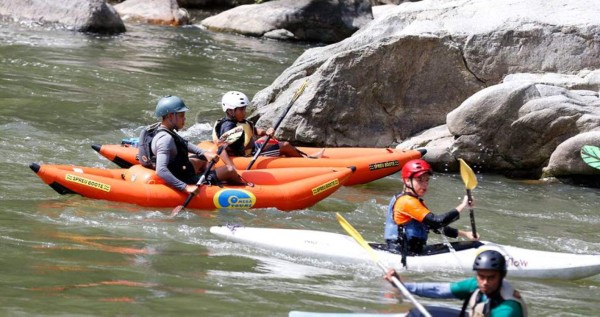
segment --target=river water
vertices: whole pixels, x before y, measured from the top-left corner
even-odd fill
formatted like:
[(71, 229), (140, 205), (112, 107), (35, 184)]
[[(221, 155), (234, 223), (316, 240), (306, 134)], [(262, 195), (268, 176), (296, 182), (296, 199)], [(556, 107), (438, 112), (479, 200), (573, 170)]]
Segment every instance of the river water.
[[(41, 182), (29, 168), (30, 162), (115, 167), (92, 150), (90, 144), (118, 143), (122, 138), (137, 136), (142, 126), (153, 122), (153, 109), (159, 97), (168, 94), (180, 95), (192, 109), (184, 136), (195, 142), (209, 137), (212, 122), (221, 116), (219, 97), (228, 90), (241, 90), (250, 96), (269, 84), (309, 46), (208, 32), (195, 27), (179, 28), (129, 25), (126, 35), (103, 37), (0, 22), (0, 240), (1, 262), (0, 315), (105, 316), (201, 316), (286, 316), (290, 310), (345, 312), (404, 312), (410, 305), (397, 301), (376, 265), (354, 265), (286, 255), (220, 240), (208, 232), (210, 226), (231, 223), (257, 227), (313, 229), (343, 233), (333, 213), (340, 210), (367, 240), (382, 240), (385, 208), (390, 197), (401, 188), (397, 174), (362, 186), (344, 188), (310, 209), (285, 213), (272, 209), (239, 211), (187, 212), (175, 219), (168, 218), (169, 211), (60, 195)], [(600, 254), (600, 190), (548, 182), (525, 182), (487, 174), (479, 176), (479, 186), (475, 189), (477, 226), (485, 240), (533, 249), (563, 252)], [(575, 281), (545, 280), (514, 280), (529, 303), (531, 316), (597, 316), (600, 309), (600, 276)], [(442, 212), (458, 205), (465, 188), (458, 174), (436, 174), (426, 197), (431, 210)], [(450, 273), (418, 274), (404, 274), (404, 280), (450, 281), (467, 276)], [(468, 230), (469, 222), (465, 215), (456, 226)], [(449, 305), (461, 305), (455, 301), (444, 301)]]

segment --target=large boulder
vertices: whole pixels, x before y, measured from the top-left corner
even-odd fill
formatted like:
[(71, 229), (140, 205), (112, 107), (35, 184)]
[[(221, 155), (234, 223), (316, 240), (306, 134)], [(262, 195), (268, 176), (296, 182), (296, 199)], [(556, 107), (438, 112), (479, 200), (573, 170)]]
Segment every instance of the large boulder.
[(126, 21), (142, 23), (177, 26), (184, 25), (189, 23), (189, 14), (185, 9), (181, 9), (178, 5), (177, 0), (127, 0), (114, 6), (117, 11), (122, 17)]
[(184, 8), (197, 9), (220, 8), (230, 8), (241, 5), (248, 4), (252, 4), (260, 1), (254, 0), (177, 0), (179, 6)]
[(504, 76), (515, 73), (533, 73), (554, 72), (573, 75), (584, 69), (600, 69), (600, 6), (590, 6), (589, 0), (521, 0), (499, 1), (475, 0), (426, 0), (419, 2), (401, 4), (359, 30), (351, 37), (339, 43), (307, 50), (269, 86), (256, 94), (252, 102), (259, 108), (252, 116), (259, 126), (271, 126), (299, 82), (308, 79), (309, 86), (299, 102), (291, 110), (275, 136), (299, 142), (323, 145), (382, 146), (401, 141), (424, 129), (445, 123), (447, 114), (476, 92), (500, 82)]
[(366, 0), (281, 0), (249, 5), (242, 5), (205, 19), (201, 21), (200, 25), (212, 31), (238, 33), (256, 37), (269, 36), (293, 40), (314, 41), (328, 43), (337, 42), (350, 36), (373, 18), (370, 3)]
[(581, 90), (570, 90), (559, 86), (529, 82), (512, 81), (490, 87), (479, 92), (468, 99), (459, 107), (447, 115), (447, 127), (454, 137), (453, 154), (485, 167), (486, 170), (500, 171), (513, 176), (537, 178), (541, 176), (542, 168), (546, 166), (551, 155), (559, 145), (568, 139), (582, 133), (600, 129), (600, 100), (597, 91)]
[(106, 33), (111, 34), (125, 32), (126, 28), (120, 17), (111, 5), (107, 5), (106, 0), (62, 0), (58, 1), (36, 0), (0, 0), (0, 16), (7, 16), (16, 20), (27, 21), (33, 21), (52, 24), (58, 24), (70, 29), (83, 32), (89, 32)]
[(578, 75), (543, 74), (517, 74), (507, 77), (504, 83), (487, 88), (470, 97), (459, 107), (447, 115), (447, 124), (429, 129), (400, 143), (398, 148), (427, 148), (428, 152), (425, 157), (437, 170), (454, 171), (458, 169), (457, 158), (464, 158), (478, 170), (499, 172), (511, 176), (531, 178), (548, 177), (556, 177), (562, 180), (584, 184), (600, 183), (600, 170), (595, 170), (584, 164), (578, 153), (585, 144), (600, 145), (600, 100), (599, 96), (600, 84), (600, 70), (582, 72)]

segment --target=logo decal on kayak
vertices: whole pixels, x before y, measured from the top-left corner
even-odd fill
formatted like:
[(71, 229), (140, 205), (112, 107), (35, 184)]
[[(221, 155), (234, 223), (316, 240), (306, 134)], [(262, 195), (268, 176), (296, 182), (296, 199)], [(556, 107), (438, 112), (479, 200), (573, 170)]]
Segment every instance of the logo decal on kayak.
[(77, 183), (94, 188), (100, 190), (107, 192), (110, 192), (111, 186), (106, 184), (102, 183), (82, 177), (71, 174), (66, 174), (65, 179), (66, 180), (72, 182)]
[(398, 160), (395, 160), (391, 161), (374, 163), (369, 165), (369, 170), (372, 171), (387, 168), (396, 167), (400, 165)]
[(253, 207), (256, 202), (256, 198), (253, 193), (245, 190), (229, 189), (225, 189), (217, 192), (214, 197), (213, 200), (214, 205), (218, 208), (235, 209), (247, 209)]
[(313, 196), (323, 192), (329, 189), (337, 186), (340, 184), (338, 179), (335, 179), (326, 183), (316, 187), (312, 189), (312, 192)]
[(510, 255), (511, 254), (506, 254), (500, 250), (492, 247), (481, 247), (476, 254), (477, 257), (481, 252), (483, 252), (488, 250), (492, 250), (497, 251), (502, 254), (505, 258), (507, 267), (509, 268), (512, 267), (518, 268), (523, 267), (528, 267), (529, 263), (527, 260), (520, 258), (516, 258)]

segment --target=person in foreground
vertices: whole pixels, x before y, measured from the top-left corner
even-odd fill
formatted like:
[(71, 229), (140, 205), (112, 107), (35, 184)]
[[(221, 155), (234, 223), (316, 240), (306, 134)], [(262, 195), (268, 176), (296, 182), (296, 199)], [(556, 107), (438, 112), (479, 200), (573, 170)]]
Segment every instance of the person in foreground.
[[(140, 136), (141, 145), (139, 155), (142, 165), (155, 168), (157, 175), (163, 179), (166, 183), (177, 190), (192, 193), (198, 188), (196, 184), (207, 167), (208, 160), (219, 160), (215, 153), (205, 151), (183, 139), (176, 131), (183, 128), (185, 123), (185, 114), (189, 110), (181, 98), (174, 96), (165, 96), (158, 101), (155, 113), (156, 117), (162, 118), (160, 124), (156, 124), (155, 134), (150, 139), (146, 136), (149, 129), (144, 129)], [(209, 172), (207, 179), (212, 184), (218, 184), (221, 180), (233, 185), (246, 185), (232, 165), (225, 165)]]
[(230, 156), (251, 156), (257, 151), (265, 141), (267, 135), (271, 137), (260, 156), (267, 156), (306, 157), (317, 158), (322, 155), (323, 149), (316, 154), (309, 156), (285, 141), (281, 142), (273, 138), (274, 128), (261, 129), (254, 126), (254, 124), (246, 119), (246, 109), (250, 102), (246, 95), (237, 91), (229, 91), (223, 95), (221, 103), (222, 109), (225, 113), (225, 117), (217, 121), (214, 126), (213, 135), (213, 140), (217, 140), (222, 134), (238, 126), (244, 127), (244, 133), (241, 138), (227, 147), (227, 154)]
[(406, 255), (424, 255), (428, 254), (427, 242), (429, 230), (454, 238), (461, 237), (477, 241), (479, 237), (474, 237), (472, 233), (448, 227), (449, 224), (459, 219), (459, 214), (468, 205), (468, 199), (466, 195), (460, 205), (448, 212), (437, 215), (429, 211), (422, 197), (427, 192), (430, 177), (433, 173), (430, 165), (422, 159), (415, 159), (407, 162), (400, 171), (404, 187), (403, 191), (392, 198), (388, 208), (384, 234), (388, 250), (401, 252), (403, 256), (403, 264), (406, 265), (405, 260)]
[[(411, 293), (419, 296), (431, 298), (454, 298), (464, 300), (462, 308), (459, 316), (478, 317), (527, 317), (527, 305), (519, 293), (505, 279), (507, 272), (506, 260), (502, 254), (494, 250), (487, 250), (480, 253), (474, 260), (473, 269), (476, 273), (474, 277), (451, 283), (404, 283), (407, 290)], [(385, 279), (391, 282), (393, 276), (399, 279), (396, 271), (392, 269), (385, 274)]]

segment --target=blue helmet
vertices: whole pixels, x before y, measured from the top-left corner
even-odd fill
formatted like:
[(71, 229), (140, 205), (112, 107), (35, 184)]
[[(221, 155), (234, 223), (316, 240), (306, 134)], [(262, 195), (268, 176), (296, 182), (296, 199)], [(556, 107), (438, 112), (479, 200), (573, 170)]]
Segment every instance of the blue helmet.
[(182, 99), (176, 96), (169, 95), (160, 99), (157, 104), (155, 113), (156, 117), (160, 118), (166, 115), (171, 113), (184, 112), (190, 110), (186, 106)]

